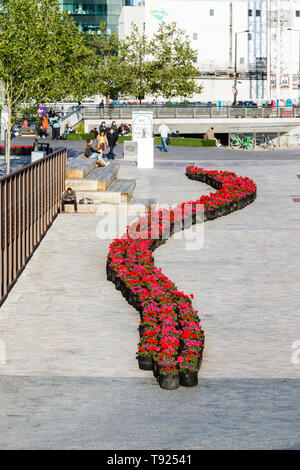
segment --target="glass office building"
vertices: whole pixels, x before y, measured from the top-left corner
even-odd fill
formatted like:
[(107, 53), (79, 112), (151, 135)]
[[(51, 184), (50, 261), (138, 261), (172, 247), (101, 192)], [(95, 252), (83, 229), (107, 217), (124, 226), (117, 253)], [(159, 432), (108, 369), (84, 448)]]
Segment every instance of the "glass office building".
[(74, 19), (77, 25), (79, 25), (83, 31), (96, 34), (99, 32), (99, 26), (101, 22), (105, 22), (107, 26), (107, 32), (116, 31), (118, 30), (118, 23), (120, 14), (123, 7), (134, 5), (134, 0), (61, 0), (61, 4), (63, 9), (68, 11)]

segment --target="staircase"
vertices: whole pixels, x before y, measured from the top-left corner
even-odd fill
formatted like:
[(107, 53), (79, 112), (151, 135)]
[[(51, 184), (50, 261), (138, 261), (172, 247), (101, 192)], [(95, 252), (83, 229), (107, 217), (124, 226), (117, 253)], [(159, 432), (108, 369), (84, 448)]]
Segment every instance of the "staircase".
[[(136, 179), (119, 179), (118, 174), (120, 169), (120, 165), (113, 161), (108, 167), (97, 167), (95, 159), (86, 159), (79, 157), (68, 162), (67, 171), (67, 178), (65, 184), (65, 188), (70, 187), (76, 191), (78, 201), (84, 198), (88, 198), (93, 200), (93, 204), (78, 204), (78, 213), (96, 213), (101, 204), (128, 205), (132, 199), (136, 184)], [(73, 205), (65, 205), (65, 212), (73, 213)], [(144, 200), (142, 203), (134, 205), (141, 205), (144, 209), (148, 204)]]

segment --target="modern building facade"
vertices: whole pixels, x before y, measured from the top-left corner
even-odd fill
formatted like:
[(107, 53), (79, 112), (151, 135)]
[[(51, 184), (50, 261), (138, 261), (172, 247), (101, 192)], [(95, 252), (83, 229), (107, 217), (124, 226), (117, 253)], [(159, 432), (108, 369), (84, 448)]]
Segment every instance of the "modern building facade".
[(238, 75), (238, 100), (290, 100), (297, 101), (300, 93), (298, 74), (300, 70), (300, 13), (300, 0), (144, 0), (144, 6), (124, 8), (120, 16), (119, 27), (119, 36), (127, 36), (133, 21), (151, 37), (162, 22), (174, 22), (188, 33), (192, 45), (198, 52), (197, 63), (204, 88), (203, 94), (195, 98), (202, 100), (233, 100), (233, 75), (236, 71)]
[(96, 34), (99, 33), (99, 26), (101, 22), (106, 23), (108, 34), (112, 31), (117, 31), (118, 29), (119, 16), (123, 7), (133, 5), (133, 0), (60, 0), (62, 9), (67, 10), (74, 19), (76, 23), (83, 31)]

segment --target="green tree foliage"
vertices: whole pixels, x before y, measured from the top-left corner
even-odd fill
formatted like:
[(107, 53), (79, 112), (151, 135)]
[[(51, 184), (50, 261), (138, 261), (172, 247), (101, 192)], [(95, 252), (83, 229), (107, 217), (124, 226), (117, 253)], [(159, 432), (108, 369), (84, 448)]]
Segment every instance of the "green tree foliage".
[[(58, 0), (3, 0), (0, 15), (0, 81), (4, 83), (5, 101), (8, 111), (8, 125), (9, 147), (13, 116), (20, 109), (36, 107), (42, 102), (61, 100), (71, 96), (80, 100), (92, 92), (95, 70), (93, 66), (95, 55), (92, 49), (86, 46), (86, 38), (79, 30), (66, 12), (61, 12)], [(10, 171), (9, 160), (6, 172)]]
[(140, 33), (136, 25), (132, 23), (131, 34), (124, 39), (120, 41), (119, 54), (122, 62), (125, 66), (125, 71), (123, 75), (123, 80), (128, 84), (127, 93), (136, 97), (137, 99), (142, 100), (145, 95), (151, 92), (152, 74), (152, 64), (149, 56), (151, 51), (151, 44), (145, 33)]
[(94, 94), (106, 95), (107, 99), (117, 97), (119, 93), (126, 93), (126, 89), (128, 85), (126, 78), (126, 69), (125, 64), (119, 53), (120, 47), (120, 42), (117, 33), (114, 31), (108, 34), (106, 28), (106, 23), (102, 22), (99, 27), (100, 33), (99, 35), (93, 35), (89, 36), (87, 43), (94, 51), (96, 55), (95, 70), (95, 78), (93, 83), (94, 89)]
[(126, 94), (134, 96), (140, 100), (146, 95), (163, 96), (169, 100), (177, 96), (184, 98), (191, 97), (194, 93), (201, 92), (202, 87), (196, 83), (200, 75), (194, 63), (198, 53), (192, 49), (187, 33), (177, 28), (175, 23), (168, 24), (162, 23), (153, 38), (149, 39), (145, 33), (140, 31), (136, 25), (132, 23), (131, 34), (121, 41), (115, 32), (107, 36), (105, 24), (100, 25), (100, 35), (91, 37), (88, 43), (96, 51), (99, 70), (98, 76), (94, 83), (94, 93), (102, 94), (108, 98)]
[(176, 23), (161, 23), (158, 30), (150, 42), (151, 64), (151, 90), (154, 95), (161, 95), (169, 100), (177, 96), (184, 98), (190, 97), (195, 93), (201, 93), (202, 87), (198, 85), (196, 80), (200, 75), (199, 70), (195, 67), (194, 62), (197, 57), (197, 51), (192, 49), (188, 35), (182, 30), (177, 28)]

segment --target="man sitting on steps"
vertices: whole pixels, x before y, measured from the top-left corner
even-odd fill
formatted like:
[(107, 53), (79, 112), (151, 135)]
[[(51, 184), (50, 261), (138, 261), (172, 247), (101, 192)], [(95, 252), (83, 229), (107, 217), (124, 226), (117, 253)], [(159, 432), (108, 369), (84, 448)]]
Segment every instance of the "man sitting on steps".
[(65, 204), (73, 204), (74, 206), (74, 212), (76, 213), (78, 212), (77, 207), (77, 197), (75, 191), (70, 187), (68, 187), (66, 191), (64, 191), (62, 198), (61, 205), (62, 209), (61, 213), (64, 213), (65, 211)]
[(101, 157), (100, 152), (99, 152), (93, 148), (93, 140), (87, 140), (85, 146), (84, 145), (85, 152), (84, 157), (87, 158), (93, 158), (97, 159), (97, 162), (96, 162), (98, 166), (108, 166), (110, 163), (109, 159), (108, 161)]

